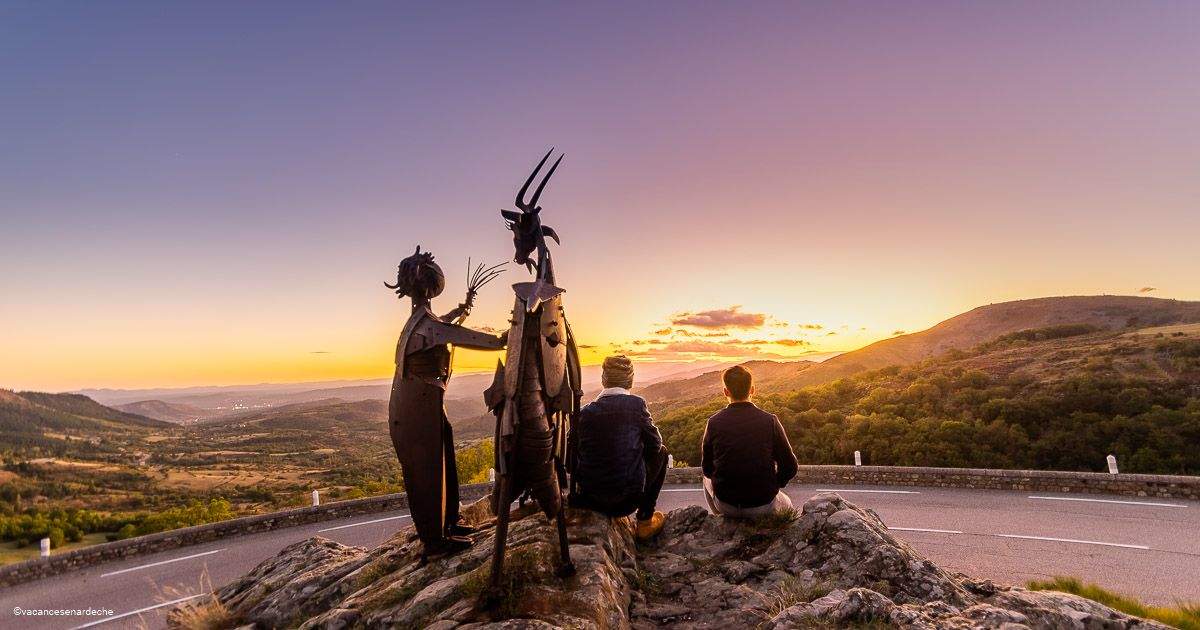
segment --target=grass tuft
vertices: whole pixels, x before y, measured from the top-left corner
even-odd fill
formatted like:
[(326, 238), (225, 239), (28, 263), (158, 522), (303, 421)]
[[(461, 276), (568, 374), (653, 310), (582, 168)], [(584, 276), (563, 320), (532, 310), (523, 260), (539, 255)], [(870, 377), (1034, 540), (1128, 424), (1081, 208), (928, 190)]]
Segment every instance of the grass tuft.
[[(541, 584), (550, 584), (557, 580), (552, 571), (555, 562), (543, 547), (535, 544), (509, 550), (500, 583), (500, 590), (497, 611), (502, 619), (512, 618), (521, 612), (525, 594), (529, 587)], [(478, 598), (486, 592), (490, 584), (490, 566), (486, 564), (466, 575), (461, 584), (463, 596), (467, 598)]]
[(764, 624), (785, 610), (797, 604), (809, 602), (829, 594), (833, 589), (829, 584), (822, 582), (808, 584), (793, 576), (789, 576), (778, 583), (773, 591), (767, 594), (757, 594), (765, 606), (760, 614)]
[(662, 594), (662, 578), (651, 572), (638, 568), (631, 585), (635, 589), (650, 596), (656, 596)]
[(172, 626), (184, 630), (221, 630), (237, 626), (231, 612), (215, 597), (211, 595), (182, 603), (174, 608), (170, 614)]
[[(186, 601), (172, 607), (167, 614), (170, 626), (184, 630), (222, 630), (240, 625), (230, 610), (214, 595), (210, 577), (204, 568), (199, 579), (199, 591), (208, 595)], [(172, 601), (191, 594), (186, 591), (173, 587), (166, 587), (159, 591), (158, 598), (164, 601)]]
[(1032, 590), (1048, 590), (1064, 592), (1087, 598), (1128, 614), (1161, 622), (1183, 630), (1200, 630), (1200, 602), (1178, 602), (1174, 607), (1154, 606), (1146, 604), (1132, 597), (1115, 593), (1094, 584), (1086, 584), (1076, 578), (1059, 576), (1049, 580), (1028, 582), (1027, 587)]
[(768, 531), (780, 531), (786, 529), (794, 523), (799, 518), (799, 511), (793, 507), (767, 515), (755, 518), (751, 522), (755, 528)]

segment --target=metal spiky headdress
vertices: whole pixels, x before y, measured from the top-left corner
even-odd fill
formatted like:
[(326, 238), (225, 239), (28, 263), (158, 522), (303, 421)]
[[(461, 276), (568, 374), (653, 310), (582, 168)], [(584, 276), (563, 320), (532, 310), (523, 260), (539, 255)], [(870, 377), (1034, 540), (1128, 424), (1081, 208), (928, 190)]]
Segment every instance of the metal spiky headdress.
[(429, 252), (422, 253), (419, 244), (414, 254), (402, 260), (398, 267), (395, 285), (384, 282), (384, 286), (395, 291), (396, 295), (401, 298), (408, 296), (431, 298), (441, 293), (445, 285), (444, 275), (440, 267), (435, 263), (433, 254)]

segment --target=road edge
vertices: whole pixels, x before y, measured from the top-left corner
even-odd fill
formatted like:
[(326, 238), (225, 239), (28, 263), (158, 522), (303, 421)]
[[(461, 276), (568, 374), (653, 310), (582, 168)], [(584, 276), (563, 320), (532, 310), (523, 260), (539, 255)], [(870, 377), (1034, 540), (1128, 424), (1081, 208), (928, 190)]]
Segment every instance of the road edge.
[[(1200, 477), (1168, 475), (1118, 474), (1079, 472), (915, 467), (802, 465), (792, 484), (869, 485), (1049, 492), (1200, 500)], [(399, 510), (409, 507), (406, 493), (396, 493), (250, 516), (164, 532), (72, 550), (44, 559), (31, 560), (0, 567), (0, 587), (7, 587), (65, 573), (74, 570), (138, 556), (238, 536), (354, 516)], [(697, 467), (669, 469), (666, 483), (695, 484), (700, 482), (701, 470)], [(491, 492), (491, 483), (462, 485), (459, 495), (465, 500), (477, 499)]]

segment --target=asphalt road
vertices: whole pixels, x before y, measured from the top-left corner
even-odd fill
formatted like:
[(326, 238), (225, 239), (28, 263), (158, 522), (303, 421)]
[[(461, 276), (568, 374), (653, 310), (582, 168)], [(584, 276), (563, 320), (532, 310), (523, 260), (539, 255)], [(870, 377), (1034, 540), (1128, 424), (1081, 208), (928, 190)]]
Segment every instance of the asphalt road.
[[(874, 509), (901, 538), (945, 568), (1004, 583), (1020, 584), (1032, 579), (1068, 574), (1160, 604), (1200, 599), (1200, 502), (1132, 498), (946, 489), (855, 486), (851, 488), (829, 487), (855, 503)], [(228, 539), (112, 563), (9, 588), (0, 591), (0, 628), (158, 628), (171, 601), (207, 592), (242, 575), (289, 544), (317, 534), (350, 545), (375, 546), (409, 523), (404, 511), (327, 522)], [(665, 488), (659, 506), (665, 510), (704, 502), (698, 486), (672, 486)], [(56, 617), (14, 616), (14, 609), (111, 609), (111, 615)], [(788, 491), (797, 505), (825, 486), (789, 486)]]

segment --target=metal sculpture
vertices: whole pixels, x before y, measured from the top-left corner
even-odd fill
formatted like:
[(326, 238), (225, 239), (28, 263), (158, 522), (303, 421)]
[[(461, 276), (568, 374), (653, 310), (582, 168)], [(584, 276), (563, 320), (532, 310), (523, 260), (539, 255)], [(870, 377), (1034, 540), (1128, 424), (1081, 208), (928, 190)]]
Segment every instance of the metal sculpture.
[(453, 435), (443, 405), (444, 392), (451, 374), (452, 345), (484, 350), (502, 350), (507, 338), (463, 327), (479, 290), (499, 275), (502, 266), (467, 265), (467, 291), (465, 300), (446, 315), (438, 316), (431, 311), (431, 300), (441, 294), (445, 285), (444, 274), (430, 253), (422, 253), (419, 245), (415, 253), (399, 263), (396, 284), (383, 283), (401, 298), (408, 296), (412, 301), (412, 310), (397, 345), (395, 359), (396, 367), (389, 404), (389, 431), (403, 472), (411, 514), (426, 557), (450, 553), (470, 546), (471, 540), (464, 536), (475, 530), (460, 521), (457, 471), (455, 463)]
[(506, 225), (514, 234), (515, 262), (527, 266), (535, 281), (514, 284), (515, 299), (505, 361), (498, 363), (494, 381), (484, 397), (497, 417), (495, 443), (497, 480), (492, 500), (497, 516), (495, 548), (491, 568), (491, 595), (498, 595), (502, 574), (511, 502), (532, 497), (547, 517), (557, 521), (561, 560), (558, 575), (570, 576), (575, 570), (570, 558), (566, 533), (564, 489), (566, 485), (566, 439), (571, 419), (579, 412), (581, 393), (579, 360), (574, 338), (565, 316), (560, 295), (565, 291), (556, 285), (551, 256), (545, 237), (561, 242), (552, 228), (541, 224), (539, 198), (562, 159), (562, 155), (550, 167), (527, 202), (525, 198), (530, 186), (553, 152), (552, 148), (537, 165), (517, 194), (515, 204), (520, 212), (501, 210)]

